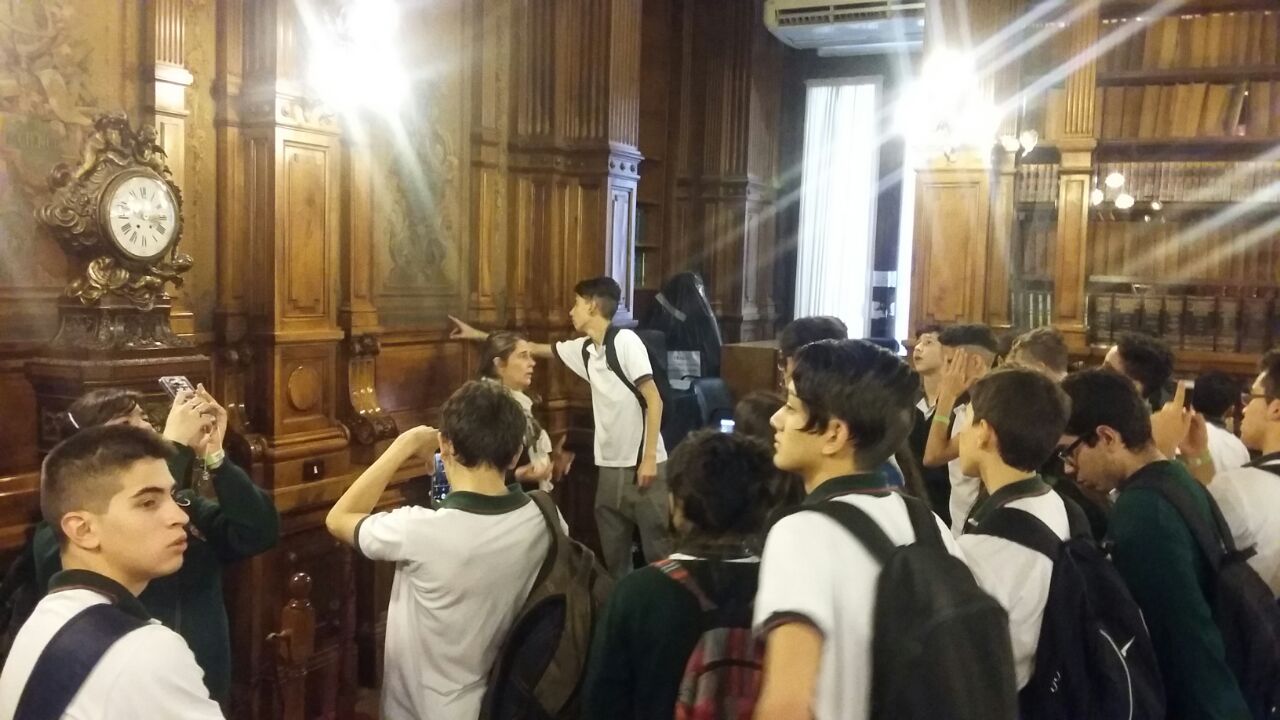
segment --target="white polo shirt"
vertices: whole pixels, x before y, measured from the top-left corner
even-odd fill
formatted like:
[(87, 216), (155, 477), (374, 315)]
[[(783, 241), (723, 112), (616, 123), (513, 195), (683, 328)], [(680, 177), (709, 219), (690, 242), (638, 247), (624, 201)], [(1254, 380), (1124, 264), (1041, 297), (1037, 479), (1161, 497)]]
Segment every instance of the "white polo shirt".
[[(154, 619), (148, 624), (126, 634), (107, 650), (72, 700), (63, 717), (78, 720), (139, 720), (145, 718), (169, 718), (185, 720), (222, 719), (223, 715), (217, 703), (210, 699), (203, 678), (204, 674), (183, 638)], [(71, 619), (89, 607), (113, 601), (110, 597), (96, 590), (78, 586), (51, 592), (40, 601), (17, 635), (0, 677), (0, 718), (12, 718), (37, 659), (55, 634)]]
[(387, 720), (474, 720), (478, 716), (489, 672), (507, 632), (529, 592), (549, 548), (550, 539), (540, 510), (521, 490), (499, 497), (455, 490), (437, 510), (411, 506), (369, 516), (356, 529), (355, 546), (366, 558), (396, 562), (387, 619), (381, 717)]
[[(964, 524), (977, 502), (981, 487), (981, 480), (977, 477), (965, 475), (961, 470), (961, 461), (957, 458), (948, 462), (948, 471), (951, 487), (949, 506), (951, 521), (951, 530), (956, 537), (960, 536), (964, 529)], [(950, 437), (954, 438), (969, 425), (970, 417), (968, 404), (957, 405), (953, 410), (953, 420)]]
[[(594, 436), (595, 464), (599, 467), (635, 467), (644, 435), (644, 417), (636, 397), (608, 366), (604, 346), (597, 347), (588, 337), (558, 342), (553, 346), (558, 357), (570, 370), (590, 382), (595, 431)], [(629, 380), (636, 385), (653, 374), (646, 349), (640, 337), (631, 330), (620, 329), (614, 340), (619, 365)], [(656, 462), (662, 463), (668, 458), (660, 433), (657, 438)], [(582, 349), (585, 344), (588, 349), (589, 374), (583, 364)]]
[[(1000, 603), (1008, 613), (1017, 685), (1019, 689), (1024, 687), (1034, 672), (1034, 661), (1053, 570), (1053, 562), (1041, 553), (1005, 539), (992, 536), (967, 533), (957, 538), (966, 560), (980, 586)], [(1035, 484), (1043, 487), (1044, 493), (1030, 497), (1019, 497), (1004, 503), (1004, 507), (1016, 508), (1039, 518), (1063, 541), (1069, 537), (1069, 521), (1064, 504), (1059, 495), (1037, 478)], [(1012, 484), (994, 494), (988, 502), (1001, 503), (1000, 492), (1016, 487)]]
[(1251, 459), (1248, 449), (1240, 439), (1228, 430), (1211, 423), (1207, 423), (1208, 441), (1208, 448), (1212, 458), (1215, 473), (1221, 473), (1240, 468), (1249, 463)]
[[(1234, 541), (1238, 548), (1253, 546), (1257, 553), (1248, 561), (1276, 595), (1280, 597), (1280, 476), (1260, 467), (1246, 466), (1216, 475), (1208, 487), (1232, 532)], [(1259, 458), (1257, 465), (1271, 467), (1280, 466), (1280, 452)]]
[[(768, 535), (763, 553), (753, 624), (757, 632), (762, 635), (778, 625), (800, 618), (814, 625), (824, 638), (813, 706), (816, 720), (861, 720), (868, 717), (871, 684), (873, 617), (880, 564), (847, 530), (832, 519), (814, 512), (801, 512), (787, 516), (775, 524)], [(892, 541), (899, 545), (911, 544), (916, 539), (904, 502), (898, 494), (864, 494), (856, 489), (846, 494), (838, 494), (858, 485), (861, 475), (824, 482), (806, 502), (836, 495), (837, 501), (852, 504), (872, 517)], [(953, 537), (939, 518), (938, 525), (947, 548), (954, 556), (963, 557)]]

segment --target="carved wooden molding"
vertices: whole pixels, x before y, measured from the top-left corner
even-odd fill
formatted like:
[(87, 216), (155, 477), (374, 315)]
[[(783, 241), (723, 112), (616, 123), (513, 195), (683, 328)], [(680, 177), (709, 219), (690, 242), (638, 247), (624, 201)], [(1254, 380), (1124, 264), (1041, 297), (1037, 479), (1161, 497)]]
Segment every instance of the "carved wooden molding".
[(347, 406), (342, 415), (343, 421), (349, 430), (353, 442), (362, 445), (371, 445), (380, 440), (392, 439), (399, 433), (395, 420), (385, 413), (378, 400), (376, 382), (376, 358), (382, 349), (378, 336), (373, 334), (349, 335), (342, 346), (347, 357)]

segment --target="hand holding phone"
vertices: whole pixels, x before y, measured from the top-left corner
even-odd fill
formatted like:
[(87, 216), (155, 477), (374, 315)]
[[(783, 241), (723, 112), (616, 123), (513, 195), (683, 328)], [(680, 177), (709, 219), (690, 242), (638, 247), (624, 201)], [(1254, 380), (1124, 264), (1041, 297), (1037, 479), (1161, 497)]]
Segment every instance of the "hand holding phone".
[(196, 391), (189, 379), (184, 376), (164, 376), (159, 378), (159, 383), (171, 398), (177, 398), (180, 393), (185, 392), (195, 394)]

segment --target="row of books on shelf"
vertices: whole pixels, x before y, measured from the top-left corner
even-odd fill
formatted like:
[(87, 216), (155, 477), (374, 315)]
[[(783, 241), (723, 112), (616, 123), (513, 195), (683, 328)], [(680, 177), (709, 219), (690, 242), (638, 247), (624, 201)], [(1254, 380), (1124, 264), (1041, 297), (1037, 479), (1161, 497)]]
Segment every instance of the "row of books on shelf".
[(1023, 330), (1051, 324), (1053, 311), (1052, 298), (1052, 291), (1045, 289), (1016, 289), (1011, 292), (1011, 319), (1014, 327)]
[(1280, 162), (1219, 162), (1104, 162), (1097, 165), (1097, 177), (1100, 182), (1113, 173), (1119, 173), (1125, 178), (1123, 189), (1139, 201), (1158, 200), (1169, 202), (1236, 202), (1248, 200), (1276, 201), (1280, 195)]
[(1016, 201), (1022, 203), (1056, 203), (1058, 195), (1059, 175), (1057, 163), (1025, 163), (1017, 166), (1017, 174), (1015, 182), (1015, 193)]
[(1100, 59), (1099, 72), (1164, 69), (1209, 68), (1280, 63), (1280, 12), (1255, 10), (1194, 15), (1173, 15), (1154, 19), (1128, 18), (1103, 20), (1102, 35), (1104, 39), (1113, 33), (1128, 34), (1122, 41)]
[[(1191, 82), (1167, 85), (1116, 85), (1100, 88), (1096, 102), (1096, 127), (1101, 139), (1170, 139), (1238, 136), (1265, 137), (1280, 133), (1280, 118), (1275, 117), (1280, 106), (1280, 81), (1257, 80), (1226, 83)], [(1049, 112), (1058, 111), (1052, 90), (1049, 97)], [(1052, 115), (1046, 122), (1054, 122)]]
[(1280, 341), (1280, 318), (1275, 311), (1275, 301), (1266, 297), (1233, 297), (1150, 295), (1142, 296), (1119, 293), (1091, 293), (1088, 297), (1088, 326), (1091, 342), (1109, 344), (1125, 332), (1140, 332), (1163, 338), (1173, 347), (1189, 350), (1228, 352), (1261, 352), (1270, 347), (1273, 340)]

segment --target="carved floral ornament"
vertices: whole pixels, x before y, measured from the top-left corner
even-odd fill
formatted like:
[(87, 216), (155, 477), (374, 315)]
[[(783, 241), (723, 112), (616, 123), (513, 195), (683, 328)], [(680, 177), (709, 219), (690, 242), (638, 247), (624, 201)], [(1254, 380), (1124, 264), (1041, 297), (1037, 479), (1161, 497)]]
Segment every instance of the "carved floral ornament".
[[(172, 282), (176, 288), (182, 285), (182, 275), (192, 267), (192, 257), (177, 251), (181, 233), (181, 191), (172, 179), (164, 150), (157, 144), (157, 131), (151, 126), (131, 127), (125, 113), (101, 113), (93, 119), (93, 130), (84, 142), (78, 164), (61, 163), (51, 171), (48, 182), (53, 195), (49, 202), (35, 211), (37, 219), (47, 227), (68, 255), (75, 275), (65, 288), (65, 296), (79, 300), (84, 306), (94, 306), (107, 295), (122, 298), (140, 310), (151, 310), (158, 301), (165, 299), (165, 283)], [(107, 236), (102, 213), (103, 191), (123, 173), (155, 177), (166, 185), (178, 208), (177, 226), (171, 244), (159, 258), (140, 259), (121, 252)]]

